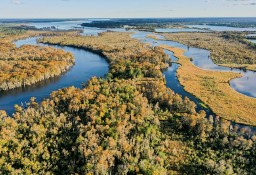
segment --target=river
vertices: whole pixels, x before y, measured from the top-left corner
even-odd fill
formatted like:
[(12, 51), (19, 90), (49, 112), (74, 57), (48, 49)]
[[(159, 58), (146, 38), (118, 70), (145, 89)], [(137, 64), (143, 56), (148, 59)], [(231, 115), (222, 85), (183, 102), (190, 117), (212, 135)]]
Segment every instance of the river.
[(185, 56), (186, 56), (193, 59), (192, 63), (197, 66), (205, 70), (223, 71), (227, 71), (239, 73), (243, 75), (241, 78), (237, 78), (230, 81), (230, 85), (234, 90), (238, 91), (238, 92), (250, 97), (256, 98), (256, 72), (251, 71), (247, 71), (239, 69), (232, 69), (227, 67), (219, 66), (214, 63), (210, 57), (210, 51), (203, 49), (193, 47), (189, 47), (185, 45), (178, 43), (179, 42), (169, 41), (165, 40), (162, 36), (158, 35), (155, 35), (159, 38), (163, 40), (156, 40), (151, 38), (147, 38), (146, 36), (152, 33), (146, 32), (139, 32), (132, 36), (133, 37), (142, 41), (142, 42), (149, 43), (154, 46), (158, 46), (162, 44), (174, 47), (178, 47), (183, 49), (184, 51), (185, 49)]
[[(0, 94), (0, 109), (5, 110), (10, 114), (14, 112), (14, 104), (24, 104), (32, 97), (36, 97), (39, 102), (50, 95), (52, 91), (71, 86), (81, 88), (81, 84), (88, 81), (92, 76), (104, 76), (108, 71), (108, 64), (104, 58), (98, 55), (82, 49), (78, 49), (70, 47), (53, 46), (56, 48), (65, 50), (74, 54), (76, 63), (69, 71), (60, 76), (36, 84), (28, 87), (7, 91)], [(213, 63), (209, 56), (210, 52), (206, 50), (192, 47), (188, 47), (177, 42), (162, 40), (157, 40), (151, 38), (147, 38), (147, 34), (153, 34), (149, 32), (137, 32), (131, 36), (142, 41), (142, 42), (149, 43), (153, 46), (157, 46), (163, 44), (175, 47), (179, 47), (185, 50), (185, 55), (193, 58), (193, 63), (198, 67), (209, 70), (232, 71), (243, 74), (243, 77), (235, 79), (230, 82), (232, 88), (233, 88), (239, 92), (252, 97), (256, 97), (256, 73), (249, 71), (245, 72), (238, 69), (232, 69), (219, 66)], [(177, 78), (176, 74), (179, 64), (173, 63), (164, 73), (166, 79), (167, 87), (171, 88), (175, 92), (185, 97), (186, 96), (197, 104), (196, 111), (205, 110), (208, 116), (214, 114), (209, 108), (205, 109), (199, 99), (184, 90), (183, 86), (181, 86)], [(26, 44), (36, 45), (36, 38), (28, 38), (30, 39), (21, 40), (16, 42), (17, 47)], [(108, 29), (97, 31), (99, 30), (90, 29), (95, 35)], [(175, 62), (175, 58), (172, 52), (165, 51)], [(48, 46), (44, 44), (39, 44), (43, 46)], [(120, 29), (116, 29), (116, 31), (120, 31)], [(158, 35), (162, 39), (164, 38)]]
[[(88, 80), (94, 76), (101, 77), (105, 75), (108, 71), (108, 64), (106, 60), (101, 56), (85, 50), (70, 47), (50, 46), (70, 52), (75, 56), (75, 65), (67, 72), (60, 76), (55, 77), (45, 81), (29, 86), (12, 90), (6, 91), (0, 93), (0, 110), (6, 110), (8, 114), (12, 114), (14, 111), (14, 104), (20, 104), (18, 105), (24, 104), (29, 101), (31, 97), (36, 97), (37, 101), (40, 101), (45, 98), (49, 96), (52, 92), (62, 88), (73, 86), (80, 88), (82, 87), (82, 82), (86, 83)], [(28, 38), (30, 39), (21, 40), (16, 42), (17, 47), (26, 44), (36, 45), (36, 38)], [(45, 44), (39, 44), (43, 46), (48, 46)]]
[(243, 28), (241, 27), (236, 27), (220, 26), (209, 25), (203, 24), (205, 25), (187, 25), (187, 27), (198, 29), (202, 29), (214, 31), (239, 31), (237, 32), (246, 31), (256, 31), (256, 28), (250, 27)]
[[(204, 49), (186, 46), (177, 42), (165, 40), (161, 35), (154, 35), (161, 40), (156, 40), (151, 38), (147, 38), (147, 34), (153, 34), (149, 32), (137, 32), (131, 36), (145, 43), (149, 43), (152, 46), (158, 46), (163, 44), (168, 46), (177, 47), (181, 48), (185, 50), (185, 56), (193, 58), (193, 64), (203, 69), (210, 70), (227, 71), (231, 71), (243, 74), (243, 77), (234, 79), (230, 82), (232, 88), (236, 89), (238, 92), (241, 88), (241, 93), (250, 96), (256, 97), (256, 72), (250, 71), (245, 72), (238, 69), (233, 69), (216, 65), (210, 58), (210, 52)], [(183, 86), (179, 82), (177, 76), (177, 70), (180, 65), (172, 62), (172, 64), (164, 73), (166, 79), (166, 83), (167, 87), (171, 88), (174, 92), (179, 94), (183, 97), (187, 97), (197, 105), (196, 110), (198, 112), (203, 109), (206, 113), (207, 117), (211, 116), (209, 115), (215, 116), (213, 112), (208, 108), (204, 108), (204, 106), (200, 99), (197, 98), (186, 91), (185, 91)], [(232, 122), (233, 126), (237, 125), (240, 128), (250, 128), (254, 132), (256, 132), (256, 128)], [(172, 61), (177, 61), (177, 59), (172, 52), (165, 50), (165, 53), (168, 54)]]

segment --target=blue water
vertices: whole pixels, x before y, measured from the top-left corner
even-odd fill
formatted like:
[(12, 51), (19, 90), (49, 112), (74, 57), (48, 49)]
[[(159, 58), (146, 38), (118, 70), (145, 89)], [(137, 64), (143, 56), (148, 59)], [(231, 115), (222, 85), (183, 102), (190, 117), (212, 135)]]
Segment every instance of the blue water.
[[(41, 29), (62, 30), (68, 30), (73, 29), (73, 30), (77, 29), (82, 31), (81, 35), (85, 36), (87, 35), (92, 36), (96, 36), (100, 33), (105, 32), (108, 30), (120, 32), (126, 32), (126, 30), (125, 29), (117, 28), (106, 29), (106, 28), (87, 27), (82, 27), (81, 24), (84, 23), (92, 23), (90, 22), (95, 21), (110, 20), (108, 19), (82, 19), (78, 20), (67, 21), (47, 22), (42, 22), (24, 23), (29, 26), (33, 26), (37, 28), (37, 29)], [(50, 28), (53, 27), (55, 28)]]
[[(51, 92), (58, 89), (71, 86), (80, 87), (82, 82), (85, 82), (93, 76), (102, 76), (108, 72), (108, 64), (102, 57), (86, 51), (69, 47), (60, 47), (56, 46), (56, 48), (60, 48), (73, 53), (76, 59), (76, 64), (70, 71), (63, 75), (46, 81), (41, 82), (35, 85), (28, 87), (5, 92), (0, 94), (0, 109), (5, 109), (9, 113), (13, 112), (13, 105), (29, 101), (31, 96), (35, 96), (39, 101), (44, 98), (48, 97)], [(150, 32), (137, 32), (131, 37), (139, 39), (143, 42), (149, 43), (153, 46), (157, 46), (163, 44), (175, 47), (179, 47), (185, 50), (185, 56), (193, 58), (193, 63), (200, 68), (208, 70), (229, 71), (237, 72), (243, 74), (243, 77), (235, 79), (230, 82), (231, 87), (239, 92), (252, 97), (256, 97), (256, 73), (250, 71), (244, 72), (238, 69), (232, 69), (219, 66), (213, 63), (209, 56), (210, 52), (206, 50), (202, 49), (185, 46), (177, 42), (151, 39), (146, 37), (147, 34), (153, 34)], [(179, 65), (174, 62), (164, 73), (168, 87), (184, 97), (188, 97), (197, 104), (197, 111), (204, 109), (200, 106), (201, 101), (192, 95), (185, 91), (179, 82), (176, 75), (176, 71)], [(96, 35), (110, 29), (84, 28), (82, 35)], [(17, 46), (25, 44), (36, 44), (36, 39), (33, 38), (16, 42)], [(63, 23), (63, 22), (59, 25), (65, 25), (59, 28), (68, 29), (70, 28), (67, 26), (77, 26), (78, 22), (70, 23), (71, 22)], [(174, 61), (178, 59), (173, 56), (173, 52), (165, 51), (172, 59)], [(208, 109), (206, 109), (207, 115), (212, 115), (212, 112)], [(123, 31), (125, 29), (112, 29), (110, 30)], [(160, 39), (165, 39), (158, 35)], [(53, 26), (51, 22), (50, 26)]]
[[(52, 27), (53, 26), (57, 28), (57, 29), (66, 30), (79, 28), (83, 28), (81, 26), (82, 23), (90, 23), (94, 21), (105, 21), (110, 19), (102, 19), (98, 18), (92, 19), (94, 18), (89, 18), (87, 19), (71, 19), (67, 20), (63, 19), (44, 19), (40, 20), (36, 19), (32, 20), (31, 19), (23, 20), (25, 24), (29, 26), (33, 26), (39, 29)], [(18, 21), (19, 23), (23, 21), (21, 20), (15, 20)]]
[[(134, 34), (133, 33), (132, 37), (138, 39), (143, 42), (148, 43), (153, 46), (158, 46), (162, 44), (163, 44), (174, 47), (179, 47), (185, 50), (185, 55), (188, 57), (192, 57), (193, 59), (193, 63), (199, 67), (206, 69), (213, 70), (228, 71), (232, 71), (230, 68), (223, 67), (215, 65), (212, 61), (209, 56), (210, 52), (206, 50), (197, 48), (189, 47), (181, 44), (177, 42), (162, 40), (157, 40), (150, 38), (146, 38), (146, 37), (149, 33), (142, 32), (138, 32)], [(206, 113), (207, 118), (211, 115), (215, 117), (215, 114), (208, 108), (205, 109), (202, 105), (202, 102), (197, 98), (186, 91), (185, 91), (183, 86), (181, 86), (177, 77), (177, 69), (181, 66), (175, 63), (172, 63), (172, 64), (164, 73), (166, 81), (166, 86), (173, 90), (176, 93), (180, 94), (183, 98), (187, 97), (197, 105), (196, 110), (198, 112), (203, 109)], [(233, 80), (235, 85), (239, 85), (236, 81), (241, 81), (242, 83), (245, 87), (245, 89), (247, 85), (253, 89), (249, 89), (249, 91), (254, 91), (256, 86), (255, 85), (256, 81), (248, 79), (247, 79), (245, 75), (244, 76), (244, 77), (236, 79)], [(233, 126), (237, 125), (240, 129), (243, 128), (250, 129), (254, 132), (256, 132), (256, 128), (241, 124), (236, 124), (235, 122), (231, 122)], [(177, 59), (173, 54), (172, 52), (165, 50), (165, 53), (168, 54), (172, 61), (177, 61)], [(249, 74), (253, 73), (252, 74), (255, 79), (256, 73), (252, 72), (252, 71), (248, 71)], [(251, 84), (243, 84), (244, 79)], [(241, 72), (242, 71), (234, 69), (236, 70), (232, 70), (235, 71)], [(161, 36), (157, 37), (160, 38), (164, 38)], [(253, 95), (250, 93), (248, 93), (248, 95)], [(255, 108), (255, 114), (256, 112), (256, 106)], [(231, 86), (234, 88), (232, 84)]]
[(251, 42), (256, 43), (256, 40), (250, 39), (248, 40)]
[[(177, 75), (177, 69), (178, 69), (180, 65), (176, 63), (172, 63), (170, 67), (169, 66), (167, 70), (165, 70), (163, 74), (165, 75), (166, 82), (166, 86), (171, 89), (176, 93), (180, 95), (184, 98), (185, 97), (187, 97), (197, 105), (196, 110), (198, 112), (201, 110), (205, 110), (207, 116), (214, 115), (214, 113), (209, 109), (208, 108), (206, 109), (201, 105), (202, 103), (199, 99), (194, 96), (186, 91), (185, 91), (184, 87), (180, 84)], [(152, 34), (149, 32), (137, 32), (131, 36), (131, 37), (139, 40), (145, 43), (149, 43), (152, 46), (158, 46), (162, 44), (169, 45), (175, 47), (179, 47), (180, 45), (179, 43), (170, 41), (165, 41), (157, 40), (150, 38), (145, 37), (149, 34)], [(165, 49), (165, 53), (171, 58), (172, 62), (174, 62), (178, 60), (173, 54), (173, 52), (166, 50)], [(161, 36), (155, 35), (159, 38), (164, 38)]]
[[(256, 98), (256, 72), (250, 71), (246, 71), (238, 69), (232, 69), (227, 67), (219, 66), (214, 63), (210, 57), (210, 51), (203, 49), (193, 47), (189, 47), (185, 45), (173, 41), (159, 40), (155, 40), (151, 38), (147, 38), (146, 36), (151, 33), (147, 32), (139, 32), (135, 34), (132, 36), (146, 43), (149, 43), (154, 46), (158, 46), (162, 44), (174, 47), (178, 47), (181, 48), (185, 51), (184, 55), (188, 57), (193, 59), (192, 63), (197, 66), (201, 68), (206, 70), (227, 71), (239, 73), (243, 75), (241, 78), (237, 78), (230, 81), (230, 86), (235, 90), (245, 95)], [(163, 39), (163, 36), (159, 36), (160, 39)]]
[[(45, 98), (49, 96), (52, 92), (62, 88), (73, 86), (80, 88), (82, 87), (82, 82), (86, 83), (88, 80), (94, 76), (100, 77), (105, 75), (108, 71), (108, 64), (106, 60), (102, 57), (96, 54), (87, 51), (82, 49), (78, 49), (70, 47), (64, 47), (54, 46), (55, 48), (62, 49), (66, 51), (71, 52), (75, 57), (75, 65), (67, 72), (60, 76), (38, 83), (34, 85), (23, 88), (20, 88), (8, 91), (1, 92), (0, 97), (0, 110), (6, 110), (8, 114), (14, 113), (14, 104), (24, 104), (29, 101), (30, 97), (36, 97), (37, 101), (40, 101)], [(18, 47), (24, 44), (29, 44), (36, 45), (36, 38), (28, 38), (30, 39), (21, 40), (15, 43)], [(43, 43), (39, 45), (44, 45)]]
[(187, 25), (187, 27), (194, 28), (205, 29), (215, 31), (256, 31), (256, 28), (244, 28), (234, 27), (222, 26), (206, 25)]
[(186, 32), (209, 32), (209, 31), (201, 29), (184, 28), (174, 28), (162, 29), (158, 28), (160, 29), (155, 29), (156, 32), (163, 33), (171, 33)]

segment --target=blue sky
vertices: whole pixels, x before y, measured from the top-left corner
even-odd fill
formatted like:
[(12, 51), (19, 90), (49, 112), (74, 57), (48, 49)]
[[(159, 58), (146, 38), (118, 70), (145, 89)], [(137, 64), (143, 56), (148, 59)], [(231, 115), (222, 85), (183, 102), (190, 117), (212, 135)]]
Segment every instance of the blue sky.
[(0, 18), (93, 18), (91, 17), (100, 18), (104, 17), (107, 18), (139, 17), (256, 17), (256, 0), (0, 0)]

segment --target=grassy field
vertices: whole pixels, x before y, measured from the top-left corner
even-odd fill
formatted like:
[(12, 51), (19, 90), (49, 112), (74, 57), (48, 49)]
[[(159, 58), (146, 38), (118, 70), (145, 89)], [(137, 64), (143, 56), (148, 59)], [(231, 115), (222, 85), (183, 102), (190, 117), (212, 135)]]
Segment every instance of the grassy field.
[(219, 116), (228, 120), (235, 121), (235, 122), (250, 125), (256, 125), (256, 99), (248, 97), (237, 92), (230, 87), (229, 82), (231, 79), (236, 78), (241, 76), (240, 74), (229, 72), (222, 72), (202, 70), (191, 63), (189, 59), (182, 54), (186, 51), (181, 49), (162, 45), (161, 47), (168, 50), (172, 51), (177, 58), (179, 58), (179, 62), (182, 66), (177, 70), (177, 75), (180, 82), (184, 87), (186, 91), (187, 91), (199, 98), (206, 104)]
[(256, 51), (245, 44), (238, 41), (239, 40), (231, 39), (227, 39), (221, 34), (223, 33), (192, 33), (194, 34), (188, 33), (177, 33), (173, 34), (161, 34), (168, 40), (176, 41), (189, 46), (197, 47), (205, 49), (211, 51), (211, 58), (215, 64), (217, 64), (223, 66), (235, 68), (240, 68), (249, 70), (256, 71)]
[(251, 64), (253, 65), (247, 64), (218, 64), (221, 66), (233, 68), (235, 68), (247, 70), (256, 71), (256, 64)]

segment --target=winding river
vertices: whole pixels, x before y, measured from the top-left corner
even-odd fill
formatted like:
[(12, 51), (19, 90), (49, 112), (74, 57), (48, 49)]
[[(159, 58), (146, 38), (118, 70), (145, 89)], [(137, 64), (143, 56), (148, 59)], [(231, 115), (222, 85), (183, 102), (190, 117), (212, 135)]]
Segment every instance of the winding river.
[(141, 40), (142, 42), (149, 43), (153, 46), (158, 46), (162, 44), (174, 47), (178, 47), (183, 49), (184, 51), (185, 49), (185, 56), (186, 56), (193, 59), (192, 63), (198, 67), (206, 70), (225, 71), (229, 71), (239, 73), (243, 75), (241, 78), (237, 78), (230, 81), (230, 86), (235, 90), (247, 96), (251, 97), (256, 98), (256, 72), (243, 70), (239, 69), (233, 69), (226, 67), (216, 65), (211, 59), (210, 56), (210, 51), (203, 49), (193, 47), (189, 47), (185, 45), (178, 43), (179, 42), (169, 41), (165, 40), (162, 36), (158, 35), (155, 35), (159, 38), (163, 40), (156, 40), (151, 38), (147, 38), (147, 35), (152, 33), (146, 32), (138, 32), (131, 37)]
[[(74, 54), (76, 62), (74, 66), (67, 72), (60, 76), (36, 84), (28, 87), (15, 89), (9, 91), (1, 92), (0, 97), (0, 109), (6, 110), (8, 114), (14, 113), (14, 104), (25, 104), (32, 97), (36, 97), (37, 101), (40, 101), (45, 98), (49, 97), (52, 91), (71, 86), (81, 88), (83, 82), (87, 82), (91, 77), (96, 76), (98, 77), (103, 76), (108, 72), (108, 62), (101, 56), (85, 50), (71, 47), (51, 46), (56, 48), (65, 50)], [(147, 34), (153, 34), (149, 32), (137, 32), (131, 36), (146, 43), (149, 43), (153, 46), (157, 46), (163, 44), (175, 47), (179, 47), (185, 50), (185, 55), (193, 58), (193, 63), (197, 66), (201, 68), (210, 70), (231, 71), (237, 72), (243, 74), (243, 77), (235, 79), (230, 82), (232, 88), (233, 88), (239, 92), (252, 97), (256, 97), (256, 73), (250, 71), (244, 72), (238, 69), (232, 69), (219, 66), (213, 63), (209, 56), (210, 52), (206, 50), (192, 47), (188, 47), (177, 42), (162, 40), (156, 40), (151, 38), (147, 38)], [(186, 96), (197, 104), (196, 111), (205, 110), (208, 116), (215, 114), (209, 109), (205, 109), (199, 99), (184, 90), (183, 86), (181, 86), (175, 73), (180, 65), (173, 63), (164, 73), (166, 80), (167, 87), (171, 88), (175, 92), (185, 97)], [(26, 44), (39, 45), (35, 42), (37, 38), (28, 38), (30, 39), (21, 40), (16, 42), (17, 47)], [(172, 52), (165, 50), (165, 53), (168, 54), (173, 61), (177, 59)], [(48, 46), (45, 44), (38, 44), (44, 46)], [(247, 127), (243, 125), (238, 125), (241, 127)], [(158, 36), (159, 38), (164, 39), (162, 36)]]
[[(137, 32), (131, 36), (145, 43), (149, 43), (152, 46), (158, 46), (163, 44), (168, 46), (177, 47), (181, 48), (185, 50), (185, 56), (193, 58), (193, 64), (203, 69), (210, 70), (226, 71), (230, 71), (240, 73), (244, 76), (242, 77), (231, 80), (230, 84), (232, 88), (245, 95), (252, 97), (256, 97), (256, 72), (250, 71), (244, 71), (237, 69), (233, 69), (216, 65), (210, 58), (210, 52), (204, 49), (186, 46), (177, 42), (172, 41), (164, 40), (164, 37), (160, 35), (154, 35), (161, 40), (157, 40), (150, 38), (146, 36), (153, 33), (147, 32)], [(183, 86), (179, 82), (177, 75), (177, 70), (180, 65), (173, 62), (172, 65), (164, 73), (166, 79), (166, 83), (167, 87), (171, 88), (174, 92), (179, 94), (184, 97), (186, 96), (197, 105), (196, 110), (198, 113), (201, 109), (205, 111), (207, 116), (216, 116), (209, 108), (204, 108), (200, 99), (197, 98), (186, 91), (185, 91)], [(232, 123), (233, 126), (237, 125), (240, 128), (250, 128), (254, 132), (256, 132), (256, 127), (247, 126), (242, 124), (237, 124), (233, 122)], [(168, 54), (172, 61), (178, 61), (171, 51), (165, 50), (165, 53)]]
[[(49, 96), (52, 92), (62, 88), (73, 86), (80, 88), (82, 87), (82, 83), (84, 82), (86, 83), (91, 77), (95, 76), (100, 77), (105, 75), (108, 71), (108, 64), (106, 60), (102, 57), (98, 55), (88, 51), (82, 49), (78, 49), (70, 47), (50, 46), (70, 52), (75, 56), (75, 65), (67, 72), (62, 75), (33, 85), (22, 88), (18, 88), (13, 90), (5, 91), (0, 93), (0, 110), (6, 110), (7, 114), (12, 114), (14, 111), (14, 104), (25, 105), (29, 101), (31, 97), (36, 97), (37, 101), (40, 101), (45, 98)], [(28, 38), (30, 39), (20, 40), (15, 43), (18, 47), (25, 44), (37, 45), (36, 38)], [(43, 46), (48, 46), (45, 44), (39, 44)]]

